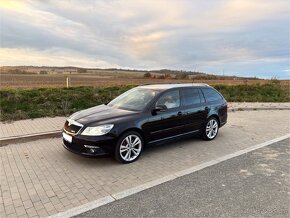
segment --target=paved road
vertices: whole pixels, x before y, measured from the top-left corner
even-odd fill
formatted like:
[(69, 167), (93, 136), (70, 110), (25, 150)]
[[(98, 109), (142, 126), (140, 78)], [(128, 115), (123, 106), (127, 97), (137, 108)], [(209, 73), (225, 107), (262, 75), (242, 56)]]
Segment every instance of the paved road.
[(87, 158), (73, 154), (64, 149), (60, 137), (17, 144), (11, 144), (0, 148), (0, 217), (29, 217), (38, 216), (43, 217), (61, 212), (116, 193), (158, 179), (171, 175), (175, 173), (203, 163), (272, 139), (289, 133), (289, 111), (254, 111), (248, 112), (242, 111), (230, 113), (227, 125), (221, 129), (217, 138), (213, 141), (208, 142), (196, 138), (194, 139), (180, 140), (174, 143), (169, 143), (162, 146), (147, 149), (137, 162), (127, 165), (119, 164), (111, 158)]
[(289, 217), (290, 194), (289, 185), (290, 178), (289, 167), (289, 162), (290, 150), (289, 139), (285, 140), (229, 160), (202, 170), (146, 190), (131, 196), (87, 212), (80, 215), (77, 217), (248, 217), (252, 216), (257, 217)]

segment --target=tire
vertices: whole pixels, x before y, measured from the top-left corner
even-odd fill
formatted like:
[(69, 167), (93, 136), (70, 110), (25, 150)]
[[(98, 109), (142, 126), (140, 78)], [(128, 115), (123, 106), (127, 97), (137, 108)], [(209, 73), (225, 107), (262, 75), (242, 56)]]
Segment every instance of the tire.
[(144, 145), (144, 141), (142, 137), (138, 132), (132, 131), (128, 131), (121, 136), (118, 141), (115, 150), (115, 159), (121, 163), (126, 164), (131, 163), (137, 160), (140, 156), (143, 150)]
[(214, 117), (210, 117), (207, 121), (205, 126), (202, 131), (202, 138), (205, 140), (209, 141), (214, 139), (218, 134), (219, 128), (219, 124), (218, 120)]

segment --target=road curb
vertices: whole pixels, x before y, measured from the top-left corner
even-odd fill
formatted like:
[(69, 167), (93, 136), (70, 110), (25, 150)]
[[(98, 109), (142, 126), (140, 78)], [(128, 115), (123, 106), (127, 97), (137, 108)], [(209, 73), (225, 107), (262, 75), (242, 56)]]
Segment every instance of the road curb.
[(58, 131), (52, 131), (40, 133), (17, 136), (2, 138), (0, 140), (0, 147), (5, 146), (9, 144), (16, 143), (22, 143), (35, 140), (48, 138), (61, 137), (61, 130), (56, 130)]
[[(0, 147), (5, 146), (9, 144), (18, 143), (22, 143), (40, 139), (52, 138), (57, 137), (61, 137), (61, 130), (54, 130), (56, 131), (51, 131), (47, 132), (39, 133), (24, 135), (10, 137), (2, 138), (0, 140)], [(246, 111), (250, 111), (269, 110), (290, 110), (290, 108), (284, 107), (280, 107), (276, 108), (230, 108), (229, 107), (228, 112)]]
[(230, 108), (229, 107), (228, 112), (245, 111), (252, 111), (267, 110), (290, 110), (290, 108), (284, 107), (280, 107), (276, 108)]

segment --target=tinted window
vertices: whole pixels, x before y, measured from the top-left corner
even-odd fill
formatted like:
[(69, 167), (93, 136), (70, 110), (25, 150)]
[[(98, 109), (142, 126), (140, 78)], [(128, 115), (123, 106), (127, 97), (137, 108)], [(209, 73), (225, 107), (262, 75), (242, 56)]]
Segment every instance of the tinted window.
[(214, 90), (215, 89), (202, 89), (203, 92), (206, 99), (206, 101), (213, 101), (222, 99), (221, 95)]
[(183, 96), (183, 100), (184, 100), (183, 104), (186, 105), (190, 105), (194, 104), (199, 103), (201, 102), (199, 93), (198, 89), (187, 88), (182, 90)]
[(172, 90), (167, 92), (160, 97), (156, 103), (156, 105), (165, 105), (168, 109), (173, 108), (179, 107), (180, 105), (180, 99), (179, 90)]

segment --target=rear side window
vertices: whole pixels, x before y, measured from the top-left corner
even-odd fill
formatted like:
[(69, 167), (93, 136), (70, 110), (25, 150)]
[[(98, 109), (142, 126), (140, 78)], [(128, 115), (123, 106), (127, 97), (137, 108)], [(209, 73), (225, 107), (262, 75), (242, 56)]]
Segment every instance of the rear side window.
[(222, 96), (217, 92), (213, 89), (208, 88), (206, 89), (202, 89), (202, 91), (205, 97), (207, 102), (212, 101), (214, 101), (222, 99)]
[(188, 105), (196, 104), (201, 102), (199, 91), (198, 89), (190, 88), (184, 88), (186, 89), (182, 89), (183, 101), (183, 105), (187, 106)]

